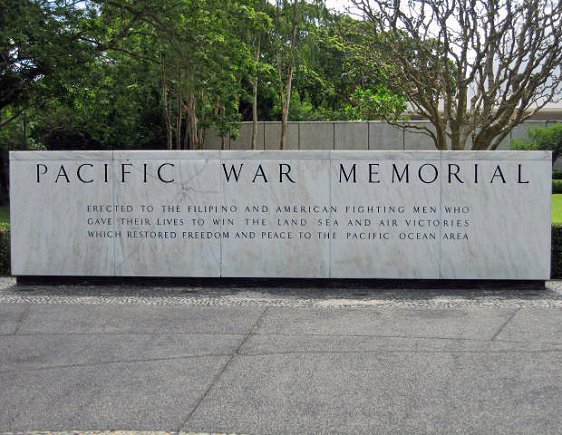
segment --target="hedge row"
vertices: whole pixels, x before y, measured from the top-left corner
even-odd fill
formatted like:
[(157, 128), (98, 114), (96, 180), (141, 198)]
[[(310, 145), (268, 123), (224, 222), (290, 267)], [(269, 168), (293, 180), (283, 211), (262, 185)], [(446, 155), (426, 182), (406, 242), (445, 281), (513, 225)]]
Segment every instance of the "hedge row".
[[(551, 257), (551, 278), (562, 278), (562, 224), (552, 224), (552, 234)], [(10, 232), (6, 229), (0, 229), (0, 275), (10, 275)]]
[(552, 224), (551, 255), (551, 278), (562, 278), (562, 224)]
[(5, 275), (10, 275), (10, 234), (9, 229), (0, 228), (0, 276)]
[(553, 179), (552, 182), (552, 193), (555, 194), (561, 194), (562, 192), (562, 179)]

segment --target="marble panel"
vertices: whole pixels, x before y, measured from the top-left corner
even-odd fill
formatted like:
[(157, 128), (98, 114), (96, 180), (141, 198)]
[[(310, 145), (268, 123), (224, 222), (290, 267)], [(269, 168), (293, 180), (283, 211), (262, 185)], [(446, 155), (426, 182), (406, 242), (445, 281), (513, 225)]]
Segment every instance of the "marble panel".
[[(114, 275), (114, 230), (112, 226), (115, 216), (113, 184), (111, 178), (113, 167), (110, 152), (10, 152), (10, 204), (12, 275), (82, 275), (93, 276)], [(104, 207), (103, 211), (94, 215), (87, 212), (93, 207)], [(104, 177), (107, 169), (107, 183)]]
[(334, 143), (335, 125), (331, 122), (301, 122), (297, 124), (299, 131), (299, 150), (330, 150), (334, 149), (335, 141)]
[(331, 243), (331, 276), (337, 278), (434, 278), (439, 271), (439, 242), (436, 229), (429, 223), (437, 217), (440, 198), (439, 188), (433, 184), (423, 183), (434, 178), (433, 168), (440, 168), (440, 154), (435, 152), (340, 152), (332, 154), (331, 167), (331, 193), (332, 205), (336, 208), (331, 216), (332, 228), (336, 234)]
[[(203, 148), (209, 150), (221, 150), (223, 141), (223, 138), (219, 135), (217, 130), (213, 128), (207, 129), (203, 143)], [(225, 140), (225, 146), (228, 150), (229, 144), (229, 140), (227, 137)]]
[(375, 121), (369, 121), (368, 124), (369, 136), (368, 145), (368, 149), (373, 150), (404, 150), (404, 131), (400, 128), (389, 124), (385, 122)]
[[(119, 172), (115, 178), (115, 201), (130, 206), (131, 210), (116, 216), (116, 228), (123, 236), (116, 240), (115, 253), (115, 276), (151, 276), (216, 277), (220, 275), (222, 227), (221, 222), (223, 200), (219, 173), (220, 167), (219, 152), (178, 152), (168, 153), (155, 152), (115, 153), (115, 166)], [(124, 183), (122, 178), (123, 165), (130, 174), (126, 174)]]
[(485, 152), (444, 153), (441, 170), (442, 174), (441, 181), (442, 197), (440, 239), (441, 247), (440, 278), (455, 279), (479, 278), (484, 279), (548, 279), (550, 275), (550, 225), (551, 215), (550, 154), (546, 152), (525, 153), (521, 152)]
[[(404, 150), (436, 150), (435, 145), (432, 137), (420, 130), (410, 128), (404, 131)], [(436, 131), (429, 121), (417, 121), (410, 124), (416, 124), (420, 127), (428, 128), (433, 131)]]
[[(265, 122), (265, 135), (264, 146), (265, 150), (279, 150), (281, 130), (281, 122)], [(298, 123), (294, 122), (287, 125), (287, 150), (295, 150), (299, 149), (299, 131)]]
[(369, 136), (368, 138), (369, 130), (369, 126), (368, 122), (335, 122), (335, 150), (367, 150), (368, 148)]
[(500, 143), (497, 148), (497, 150), (502, 151), (507, 151), (511, 149), (511, 140), (509, 135), (507, 135)]
[(223, 216), (230, 235), (222, 244), (222, 262), (221, 275), (227, 277), (328, 277), (329, 253), (329, 238), (320, 236), (319, 218), (328, 214), (324, 210), (330, 203), (329, 152), (287, 152), (223, 153), (222, 160), (229, 172), (237, 171), (240, 180), (235, 180), (233, 172), (230, 178), (222, 177), (225, 204), (232, 208), (232, 212)]
[[(238, 138), (234, 140), (230, 139), (230, 150), (251, 150), (252, 132), (252, 127), (253, 127), (251, 122), (244, 122), (240, 124), (240, 129)], [(256, 133), (256, 150), (264, 150), (264, 134), (265, 132), (264, 123), (258, 123)]]

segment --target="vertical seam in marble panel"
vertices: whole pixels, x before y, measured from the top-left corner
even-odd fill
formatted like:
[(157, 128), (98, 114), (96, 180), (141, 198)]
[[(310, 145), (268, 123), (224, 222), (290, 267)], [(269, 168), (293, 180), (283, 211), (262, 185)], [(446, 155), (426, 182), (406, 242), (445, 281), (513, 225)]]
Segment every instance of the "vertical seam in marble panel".
[[(332, 151), (328, 151), (328, 179), (330, 183), (329, 187), (330, 189), (329, 199), (330, 207), (330, 224), (332, 221)], [(332, 245), (333, 241), (332, 239), (328, 239), (328, 278), (332, 278)]]
[(442, 257), (443, 243), (442, 233), (443, 229), (442, 227), (443, 217), (443, 182), (444, 184), (443, 177), (443, 151), (439, 151), (440, 157), (440, 164), (441, 180), (439, 184), (439, 216), (441, 224), (439, 226), (439, 241), (438, 248), (439, 246), (438, 254), (439, 276), (440, 279), (443, 279)]
[[(219, 167), (219, 172), (218, 176), (221, 181), (221, 202), (224, 206), (226, 203), (224, 193), (224, 180), (220, 173), (220, 169), (222, 165), (223, 161), (223, 154), (222, 150), (219, 154), (219, 162), (218, 169)], [(222, 237), (219, 237), (219, 277), (222, 278), (223, 276), (223, 244)], [(221, 233), (222, 231), (222, 219), (223, 217), (221, 212)]]
[(335, 150), (336, 148), (336, 141), (335, 132), (336, 128), (335, 122), (332, 122), (332, 149)]
[(370, 150), (370, 121), (366, 121), (367, 123), (367, 146), (368, 144), (367, 150)]
[(264, 122), (262, 123), (263, 127), (263, 150), (267, 149), (266, 148), (266, 123)]
[[(112, 210), (113, 223), (117, 222), (116, 221), (115, 212), (115, 199), (116, 201), (115, 194), (115, 151), (114, 148), (111, 152), (111, 157), (110, 162), (112, 170), (111, 196), (113, 205)], [(116, 237), (112, 237), (113, 251), (113, 274), (114, 278), (117, 274), (116, 267)]]

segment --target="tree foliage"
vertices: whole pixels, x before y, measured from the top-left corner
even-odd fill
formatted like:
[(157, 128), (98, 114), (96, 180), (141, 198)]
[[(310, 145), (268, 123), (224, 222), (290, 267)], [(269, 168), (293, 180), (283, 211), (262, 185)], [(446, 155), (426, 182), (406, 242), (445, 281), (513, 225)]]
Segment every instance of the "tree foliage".
[[(0, 127), (2, 147), (93, 148), (147, 148), (198, 149), (209, 127), (215, 128), (223, 138), (236, 137), (240, 120), (281, 120), (284, 127), (289, 120), (350, 120), (383, 119), (408, 127), (404, 112), (412, 111), (433, 122), (432, 129), (413, 125), (432, 137), (438, 149), (495, 149), (513, 127), (531, 116), (561, 90), (562, 4), (551, 0), (352, 0), (363, 19), (329, 11), (322, 0), (142, 0), (87, 0), (76, 2), (61, 0), (0, 0)], [(285, 147), (282, 132), (279, 147)]]
[(552, 151), (552, 158), (553, 164), (562, 154), (562, 124), (555, 124), (550, 126), (533, 128), (528, 131), (526, 139), (517, 139), (511, 141), (511, 148), (519, 150), (533, 150)]
[(45, 1), (23, 0), (16, 1), (0, 0), (0, 128), (17, 118), (39, 96), (36, 92), (38, 82), (71, 82), (76, 73), (93, 54), (93, 47), (82, 38), (82, 24), (89, 16), (90, 10), (86, 8), (79, 9), (65, 7), (65, 3), (58, 1)]

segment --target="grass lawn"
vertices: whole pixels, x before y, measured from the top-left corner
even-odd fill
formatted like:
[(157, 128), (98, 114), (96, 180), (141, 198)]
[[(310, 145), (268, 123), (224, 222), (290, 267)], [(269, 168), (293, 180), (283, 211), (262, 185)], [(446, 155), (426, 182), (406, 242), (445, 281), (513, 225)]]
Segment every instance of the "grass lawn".
[(552, 222), (555, 223), (562, 223), (562, 194), (556, 194), (552, 195)]

